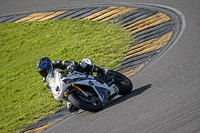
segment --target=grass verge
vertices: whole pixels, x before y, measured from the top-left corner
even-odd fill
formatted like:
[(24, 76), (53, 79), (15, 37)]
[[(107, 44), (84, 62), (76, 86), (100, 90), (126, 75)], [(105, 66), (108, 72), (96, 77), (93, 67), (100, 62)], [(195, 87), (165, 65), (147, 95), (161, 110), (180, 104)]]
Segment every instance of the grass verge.
[(100, 66), (112, 69), (119, 63), (130, 44), (134, 43), (134, 40), (130, 36), (127, 31), (114, 24), (110, 23), (95, 22), (83, 20), (67, 19), (61, 19), (52, 21), (32, 22), (10, 23), (0, 23), (0, 69), (0, 106), (0, 132), (17, 132), (21, 130), (39, 119), (52, 113), (59, 108), (58, 103), (42, 83), (42, 77), (37, 73), (36, 66), (37, 61), (42, 57), (47, 56), (53, 61), (62, 59), (80, 62), (84, 57), (92, 59), (94, 64)]

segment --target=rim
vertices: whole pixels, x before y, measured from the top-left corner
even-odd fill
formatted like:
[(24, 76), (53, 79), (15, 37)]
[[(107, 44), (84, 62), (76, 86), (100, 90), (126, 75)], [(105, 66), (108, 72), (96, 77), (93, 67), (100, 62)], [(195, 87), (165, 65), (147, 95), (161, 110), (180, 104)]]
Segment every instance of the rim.
[(100, 100), (95, 96), (91, 93), (86, 91), (84, 92), (86, 93), (92, 95), (87, 97), (80, 91), (75, 91), (77, 92), (75, 96), (80, 100), (82, 101), (80, 102), (83, 102), (87, 104), (94, 105), (99, 105), (100, 104)]

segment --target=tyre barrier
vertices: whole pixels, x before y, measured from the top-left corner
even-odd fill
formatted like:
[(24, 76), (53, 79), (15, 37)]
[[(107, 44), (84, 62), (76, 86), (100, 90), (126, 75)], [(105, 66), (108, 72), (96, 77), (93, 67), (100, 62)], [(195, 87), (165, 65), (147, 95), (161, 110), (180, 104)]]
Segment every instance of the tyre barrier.
[[(131, 45), (128, 51), (125, 55), (123, 59), (119, 64), (119, 67), (114, 70), (120, 72), (132, 79), (140, 72), (141, 72), (147, 68), (165, 54), (175, 43), (181, 35), (184, 29), (185, 25), (185, 21), (182, 13), (170, 7), (163, 6), (157, 5), (143, 4), (121, 3), (113, 3), (111, 4), (100, 4), (71, 7), (41, 11), (23, 12), (25, 13), (9, 14), (0, 16), (0, 23), (14, 22), (15, 23), (29, 21), (43, 21), (69, 18), (80, 19), (80, 20), (85, 19), (93, 21), (98, 21), (117, 24), (126, 29), (137, 42)], [(21, 132), (40, 132), (50, 127), (66, 117), (66, 114), (59, 110), (60, 114), (56, 113), (48, 118), (44, 119), (46, 121), (41, 120), (35, 124), (30, 126)], [(67, 112), (67, 117), (71, 117), (72, 113), (70, 116)], [(67, 110), (63, 109), (65, 112)]]

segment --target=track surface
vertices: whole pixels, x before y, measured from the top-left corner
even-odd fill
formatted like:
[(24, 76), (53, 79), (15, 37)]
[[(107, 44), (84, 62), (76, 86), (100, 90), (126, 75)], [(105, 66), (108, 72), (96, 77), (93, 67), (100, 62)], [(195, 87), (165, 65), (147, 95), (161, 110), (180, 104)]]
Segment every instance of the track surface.
[[(150, 67), (137, 76), (133, 81), (135, 91), (128, 95), (115, 100), (103, 110), (94, 114), (87, 112), (82, 113), (55, 125), (45, 132), (55, 132), (59, 133), (68, 132), (72, 133), (83, 132), (100, 132), (119, 133), (123, 132), (130, 133), (139, 133), (143, 132), (154, 133), (181, 133), (200, 132), (200, 81), (199, 83), (200, 75), (200, 47), (199, 43), (200, 41), (199, 34), (200, 30), (199, 25), (200, 20), (199, 13), (200, 1), (195, 0), (191, 1), (183, 0), (182, 1), (174, 0), (170, 1), (166, 0), (159, 1), (155, 0), (134, 0), (130, 1), (123, 1), (124, 2), (129, 2), (133, 3), (137, 2), (164, 5), (175, 8), (181, 11), (185, 17), (186, 23), (186, 27), (182, 35), (173, 47), (159, 60)], [(0, 14), (18, 12), (56, 8), (87, 4), (121, 2), (121, 1), (115, 1), (109, 0), (105, 1), (83, 0), (74, 1), (70, 0), (66, 1), (62, 0), (53, 1), (55, 0), (0, 0)]]

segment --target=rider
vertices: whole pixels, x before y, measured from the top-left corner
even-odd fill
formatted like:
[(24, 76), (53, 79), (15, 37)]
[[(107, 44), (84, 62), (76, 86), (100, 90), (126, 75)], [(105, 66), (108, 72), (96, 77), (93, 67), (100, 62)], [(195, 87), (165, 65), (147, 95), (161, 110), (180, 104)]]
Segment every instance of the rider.
[[(43, 78), (43, 81), (47, 88), (51, 91), (51, 88), (46, 80), (46, 76), (55, 69), (57, 69), (57, 68), (62, 70), (66, 70), (66, 71), (71, 73), (75, 70), (81, 72), (96, 72), (101, 74), (105, 76), (108, 75), (109, 71), (109, 69), (104, 68), (93, 65), (91, 65), (85, 62), (81, 62), (79, 65), (76, 61), (69, 62), (71, 61), (61, 60), (52, 62), (48, 57), (44, 57), (40, 59), (39, 59), (37, 63), (37, 70)], [(68, 103), (68, 110), (71, 112), (78, 110), (75, 106)]]

